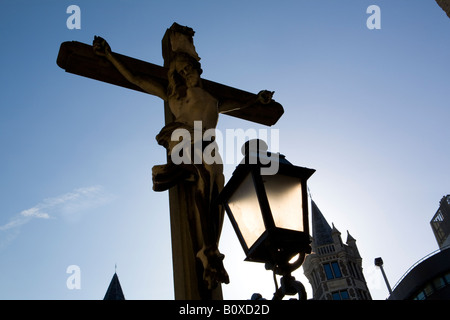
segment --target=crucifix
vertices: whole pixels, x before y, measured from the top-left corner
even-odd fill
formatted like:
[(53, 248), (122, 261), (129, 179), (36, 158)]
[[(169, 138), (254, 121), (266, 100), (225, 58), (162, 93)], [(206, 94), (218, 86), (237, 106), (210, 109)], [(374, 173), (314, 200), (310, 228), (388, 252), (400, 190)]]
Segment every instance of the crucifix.
[[(224, 185), (223, 168), (213, 136), (205, 142), (203, 133), (215, 129), (220, 113), (270, 126), (276, 123), (283, 113), (283, 107), (272, 99), (273, 92), (264, 90), (254, 94), (201, 78), (202, 71), (199, 57), (193, 43), (194, 29), (174, 23), (166, 32), (162, 40), (162, 50), (165, 66), (160, 66), (112, 52), (108, 43), (100, 37), (94, 37), (93, 46), (74, 41), (62, 42), (56, 63), (67, 72), (154, 95), (164, 100), (165, 125), (156, 137), (157, 142), (167, 149), (167, 164), (154, 166), (152, 170), (153, 187), (155, 191), (169, 191), (170, 216), (173, 270), (175, 299), (198, 300), (222, 299), (221, 283), (228, 283), (229, 278), (222, 261), (225, 256), (218, 251), (218, 246), (224, 214), (223, 208), (214, 201)], [(191, 161), (206, 150), (213, 152), (215, 161), (211, 163)], [(193, 139), (189, 139), (188, 145), (181, 137), (173, 138), (176, 132), (180, 133), (188, 132)], [(174, 156), (191, 159), (190, 161), (174, 162)], [(203, 141), (195, 141), (195, 136), (200, 136)]]

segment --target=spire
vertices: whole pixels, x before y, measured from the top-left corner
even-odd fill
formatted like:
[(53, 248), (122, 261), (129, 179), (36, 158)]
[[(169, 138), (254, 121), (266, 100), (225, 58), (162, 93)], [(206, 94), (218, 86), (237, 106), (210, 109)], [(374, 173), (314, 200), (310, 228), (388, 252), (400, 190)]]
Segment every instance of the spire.
[(335, 227), (334, 223), (332, 223), (332, 229), (331, 233), (334, 234), (332, 233), (336, 233), (340, 235), (341, 234), (339, 230)]
[(334, 226), (334, 223), (332, 223), (332, 228), (331, 235), (333, 239), (334, 244), (338, 245), (343, 246), (341, 235), (340, 231)]
[(319, 209), (313, 200), (311, 200), (312, 227), (313, 238), (316, 246), (320, 246), (326, 244), (333, 243), (332, 233), (332, 229)]
[(104, 298), (103, 300), (125, 300), (125, 299), (120, 283), (118, 278), (117, 273), (114, 273), (113, 277), (110, 283)]
[(346, 242), (349, 247), (352, 248), (354, 254), (356, 258), (361, 258), (359, 251), (356, 244), (356, 239), (352, 236), (350, 234), (348, 230), (347, 231), (347, 238)]
[(351, 244), (355, 245), (354, 244), (356, 241), (357, 240), (353, 238), (353, 235), (352, 237), (347, 229), (347, 238), (346, 242), (349, 246)]

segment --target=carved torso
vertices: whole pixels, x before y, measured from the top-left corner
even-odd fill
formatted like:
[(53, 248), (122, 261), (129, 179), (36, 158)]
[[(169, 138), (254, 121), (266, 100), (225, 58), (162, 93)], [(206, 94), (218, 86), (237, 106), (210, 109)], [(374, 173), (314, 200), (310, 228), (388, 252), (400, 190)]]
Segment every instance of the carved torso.
[(187, 89), (186, 96), (177, 99), (173, 98), (169, 98), (169, 105), (172, 112), (175, 117), (175, 121), (184, 123), (193, 126), (195, 121), (202, 121), (203, 130), (214, 128), (216, 127), (218, 120), (218, 101), (206, 91), (200, 87), (192, 87)]

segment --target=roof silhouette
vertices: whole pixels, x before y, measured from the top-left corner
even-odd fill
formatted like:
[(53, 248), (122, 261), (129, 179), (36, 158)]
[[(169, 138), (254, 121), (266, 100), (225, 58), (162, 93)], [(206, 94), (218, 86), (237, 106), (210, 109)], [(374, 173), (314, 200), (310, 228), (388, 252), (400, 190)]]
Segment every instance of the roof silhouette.
[(321, 212), (317, 206), (314, 201), (311, 201), (312, 228), (313, 240), (317, 246), (333, 243), (332, 233), (332, 229)]
[(118, 278), (117, 273), (114, 273), (113, 277), (110, 283), (106, 293), (103, 300), (125, 300), (125, 299), (120, 283)]

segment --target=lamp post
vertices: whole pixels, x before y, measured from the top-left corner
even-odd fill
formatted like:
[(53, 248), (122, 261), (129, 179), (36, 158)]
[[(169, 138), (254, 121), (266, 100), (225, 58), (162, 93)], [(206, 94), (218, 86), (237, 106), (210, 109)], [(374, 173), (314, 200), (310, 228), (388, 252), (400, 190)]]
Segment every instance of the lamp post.
[(375, 258), (374, 262), (375, 266), (380, 267), (382, 274), (386, 284), (388, 290), (390, 295), (392, 294), (392, 290), (386, 275), (383, 266), (384, 263), (381, 257), (377, 257), (379, 258)]
[[(227, 184), (219, 196), (219, 201), (224, 207), (246, 255), (246, 261), (265, 263), (267, 270), (273, 270), (276, 288), (273, 299), (281, 299), (286, 295), (299, 295), (299, 299), (306, 300), (306, 293), (302, 284), (291, 277), (291, 272), (300, 267), (304, 260), (306, 254), (311, 252), (310, 242), (308, 213), (307, 180), (316, 170), (292, 165), (283, 155), (268, 152), (266, 143), (261, 140), (250, 140), (242, 148), (244, 159), (236, 168)], [(276, 282), (276, 274), (281, 275), (281, 289)], [(294, 263), (289, 262), (298, 255)], [(277, 168), (276, 172), (268, 169)]]

